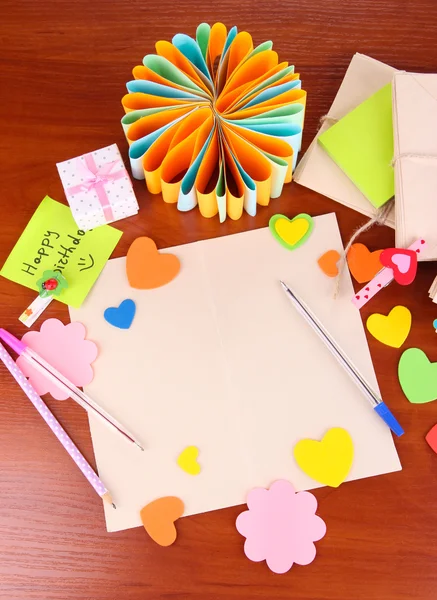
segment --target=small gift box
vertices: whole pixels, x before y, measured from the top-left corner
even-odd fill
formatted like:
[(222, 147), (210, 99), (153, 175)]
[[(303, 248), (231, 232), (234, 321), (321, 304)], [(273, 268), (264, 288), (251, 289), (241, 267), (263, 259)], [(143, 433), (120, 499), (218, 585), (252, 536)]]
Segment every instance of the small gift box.
[(134, 215), (138, 212), (138, 205), (129, 176), (124, 165), (116, 143), (109, 146), (57, 164), (58, 171), (74, 218), (80, 229), (84, 231)]

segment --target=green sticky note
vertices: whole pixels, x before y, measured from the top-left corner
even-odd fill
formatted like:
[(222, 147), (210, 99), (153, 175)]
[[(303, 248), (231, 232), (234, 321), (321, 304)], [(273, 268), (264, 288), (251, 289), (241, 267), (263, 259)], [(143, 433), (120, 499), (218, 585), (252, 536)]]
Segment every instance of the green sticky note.
[(391, 164), (394, 149), (392, 115), (392, 95), (391, 84), (388, 84), (349, 113), (329, 129), (318, 137), (318, 142), (342, 170), (353, 182), (370, 202), (377, 208), (381, 206), (394, 196), (394, 172)]
[(38, 290), (36, 283), (45, 270), (53, 270), (62, 273), (68, 283), (68, 288), (61, 293), (57, 300), (78, 309), (89, 292), (122, 235), (121, 231), (107, 225), (85, 232), (79, 229), (72, 216), (70, 208), (46, 196), (40, 204), (13, 249), (0, 272), (4, 277), (34, 290)]

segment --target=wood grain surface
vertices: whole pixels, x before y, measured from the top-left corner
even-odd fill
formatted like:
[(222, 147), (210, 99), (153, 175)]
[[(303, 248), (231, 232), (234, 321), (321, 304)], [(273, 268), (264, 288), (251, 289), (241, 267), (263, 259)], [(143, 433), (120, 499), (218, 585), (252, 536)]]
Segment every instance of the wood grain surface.
[[(331, 600), (431, 600), (437, 598), (437, 457), (426, 444), (424, 436), (437, 421), (437, 403), (413, 406), (403, 396), (397, 378), (397, 363), (402, 352), (368, 339), (384, 399), (402, 422), (408, 434), (396, 442), (403, 468), (402, 472), (349, 483), (337, 489), (318, 489), (319, 512), (329, 527), (326, 537), (317, 544), (317, 559), (308, 567), (294, 566), (287, 575), (273, 575), (264, 564), (249, 563), (243, 553), (243, 539), (234, 528), (241, 506), (180, 520), (177, 544), (167, 549), (156, 546), (142, 529), (107, 534), (100, 501), (5, 369), (0, 365), (0, 596), (2, 600), (245, 600), (262, 599)], [(133, 67), (154, 50), (154, 42), (184, 32), (193, 35), (198, 23), (220, 21), (251, 32), (256, 43), (271, 39), (281, 59), (296, 65), (308, 95), (304, 149), (315, 134), (320, 117), (327, 112), (354, 52), (360, 51), (403, 70), (437, 72), (437, 2), (433, 0), (308, 0), (275, 2), (223, 0), (201, 3), (194, 0), (71, 0), (3, 0), (0, 28), (1, 97), (0, 178), (1, 225), (0, 260), (2, 264), (44, 194), (66, 202), (55, 163), (116, 142), (126, 159), (127, 147), (119, 121), (122, 115), (121, 98)], [(113, 255), (122, 256), (137, 235), (151, 235), (160, 248), (265, 226), (274, 212), (291, 215), (304, 210), (314, 215), (335, 211), (345, 240), (363, 217), (294, 183), (286, 186), (282, 196), (252, 218), (245, 215), (238, 222), (205, 220), (197, 210), (184, 214), (147, 193), (144, 182), (134, 182), (141, 209), (138, 215), (116, 224), (125, 232)], [(399, 302), (411, 309), (414, 323), (407, 346), (418, 346), (437, 362), (437, 338), (432, 325), (437, 309), (426, 293), (437, 271), (436, 263), (422, 264), (414, 284), (404, 289), (392, 284), (361, 312), (386, 312)], [(58, 402), (50, 399), (47, 403), (93, 465), (94, 461), (86, 415), (73, 401)], [(26, 330), (16, 319), (35, 293), (1, 278), (0, 285), (0, 324), (20, 335)], [(393, 231), (378, 226), (362, 238), (372, 250), (394, 243)], [(68, 322), (67, 310), (55, 302), (45, 314)]]

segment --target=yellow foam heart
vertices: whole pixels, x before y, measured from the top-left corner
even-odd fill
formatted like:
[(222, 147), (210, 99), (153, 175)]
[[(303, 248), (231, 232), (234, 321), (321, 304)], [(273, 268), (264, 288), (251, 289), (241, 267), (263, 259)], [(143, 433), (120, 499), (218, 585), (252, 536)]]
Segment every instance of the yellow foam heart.
[(288, 245), (293, 246), (297, 244), (305, 235), (307, 233), (310, 226), (306, 219), (300, 218), (291, 221), (284, 218), (285, 219), (278, 219), (275, 224), (275, 228), (277, 233)]
[(376, 313), (369, 316), (366, 323), (367, 328), (371, 335), (382, 343), (395, 348), (399, 348), (405, 341), (410, 331), (412, 319), (411, 313), (408, 308), (401, 306), (395, 306), (387, 316)]
[(199, 475), (201, 468), (197, 460), (199, 453), (199, 449), (195, 446), (188, 446), (181, 452), (177, 459), (177, 463), (179, 467), (187, 473), (191, 475)]
[(349, 433), (343, 428), (330, 428), (321, 441), (306, 439), (300, 441), (294, 446), (293, 453), (296, 461), (301, 469), (309, 476), (320, 483), (333, 487), (338, 487), (346, 478), (352, 465), (354, 452), (352, 439)]

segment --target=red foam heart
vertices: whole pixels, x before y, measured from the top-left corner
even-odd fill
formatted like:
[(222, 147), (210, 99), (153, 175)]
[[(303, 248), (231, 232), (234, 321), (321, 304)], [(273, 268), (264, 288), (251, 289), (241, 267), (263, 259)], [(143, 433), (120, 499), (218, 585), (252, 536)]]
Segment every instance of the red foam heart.
[(437, 453), (437, 424), (432, 427), (432, 428), (428, 433), (425, 438), (430, 447), (432, 448), (435, 453)]
[(408, 285), (414, 280), (417, 270), (417, 253), (409, 249), (393, 248), (388, 248), (381, 253), (380, 260), (385, 267), (392, 269), (395, 281), (402, 285)]

